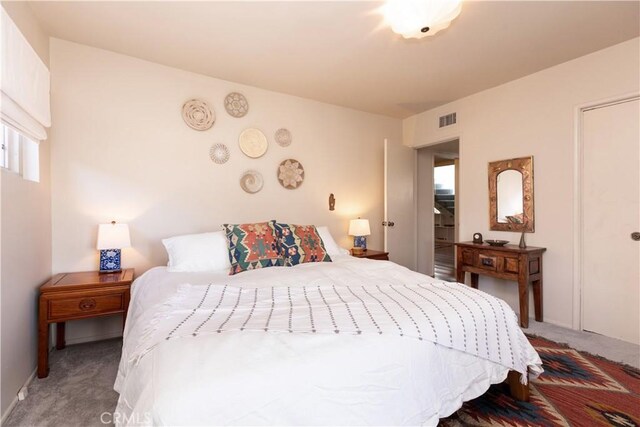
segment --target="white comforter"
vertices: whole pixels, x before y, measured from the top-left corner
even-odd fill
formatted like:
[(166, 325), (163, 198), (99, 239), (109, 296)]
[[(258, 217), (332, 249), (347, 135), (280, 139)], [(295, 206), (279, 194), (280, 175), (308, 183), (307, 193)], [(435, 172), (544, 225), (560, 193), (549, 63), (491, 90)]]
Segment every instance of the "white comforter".
[[(426, 341), (403, 338), (392, 334), (321, 334), (226, 330), (220, 334), (175, 334), (171, 340), (157, 339), (146, 345), (153, 331), (160, 330), (161, 313), (171, 307), (168, 302), (176, 300), (176, 290), (187, 284), (202, 286), (211, 284), (245, 288), (298, 287), (302, 284), (352, 283), (371, 282), (398, 284), (426, 283), (435, 281), (389, 262), (365, 260), (345, 256), (336, 258), (333, 263), (304, 264), (293, 268), (272, 268), (229, 276), (224, 272), (191, 274), (166, 272), (165, 268), (152, 269), (135, 281), (126, 331), (122, 359), (115, 388), (121, 394), (114, 419), (118, 424), (194, 425), (436, 425), (439, 418), (450, 415), (465, 401), (479, 396), (492, 384), (504, 380), (509, 369), (507, 365)], [(524, 362), (533, 372), (540, 372), (540, 359), (531, 346), (525, 343), (520, 348)], [(515, 322), (510, 322), (509, 336), (521, 338), (522, 333)]]

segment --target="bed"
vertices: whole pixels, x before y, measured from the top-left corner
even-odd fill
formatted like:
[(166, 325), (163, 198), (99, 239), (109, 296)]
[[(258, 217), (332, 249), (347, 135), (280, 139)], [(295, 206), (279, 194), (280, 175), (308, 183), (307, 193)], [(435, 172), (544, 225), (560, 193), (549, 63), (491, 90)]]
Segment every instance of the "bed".
[(120, 394), (114, 420), (119, 425), (437, 425), (439, 419), (453, 414), (464, 402), (482, 395), (490, 385), (504, 381), (511, 371), (522, 384), (543, 371), (540, 359), (519, 328), (514, 312), (502, 301), (460, 284), (441, 282), (390, 262), (361, 259), (343, 255), (333, 257), (333, 262), (305, 263), (292, 268), (274, 267), (229, 276), (227, 270), (196, 273), (168, 273), (166, 266), (151, 269), (134, 281), (121, 358), (115, 388)]

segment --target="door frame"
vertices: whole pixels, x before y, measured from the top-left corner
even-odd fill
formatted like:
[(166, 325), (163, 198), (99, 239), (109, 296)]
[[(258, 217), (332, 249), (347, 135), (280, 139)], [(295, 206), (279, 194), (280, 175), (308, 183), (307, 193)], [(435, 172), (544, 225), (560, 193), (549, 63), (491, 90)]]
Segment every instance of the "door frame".
[[(446, 143), (458, 140), (458, 155), (456, 167), (456, 186), (455, 209), (455, 241), (458, 243), (460, 234), (460, 215), (462, 203), (459, 196), (461, 187), (461, 179), (462, 172), (460, 167), (463, 151), (462, 136), (456, 132), (451, 135), (441, 139), (414, 146), (412, 147), (417, 153), (420, 149), (427, 148)], [(416, 161), (414, 177), (414, 189), (416, 189), (416, 194), (414, 206), (414, 212), (416, 236), (415, 242), (416, 264), (416, 269), (418, 265), (418, 241), (417, 237), (418, 223), (418, 177), (418, 155), (416, 155)], [(435, 268), (435, 234), (434, 229), (432, 226), (430, 229), (432, 244), (431, 263)], [(435, 193), (435, 185), (432, 190), (431, 203), (431, 213), (433, 216), (433, 201)], [(457, 260), (454, 256), (454, 268), (457, 267)], [(431, 173), (433, 174), (434, 165), (432, 162), (431, 167)], [(433, 270), (432, 274), (436, 274)]]
[(583, 236), (584, 232), (583, 213), (583, 184), (584, 162), (583, 131), (584, 122), (583, 115), (585, 111), (640, 99), (640, 92), (632, 92), (579, 105), (574, 108), (574, 148), (573, 204), (573, 305), (572, 328), (581, 331), (583, 326), (583, 287), (584, 267), (583, 263), (584, 243)]

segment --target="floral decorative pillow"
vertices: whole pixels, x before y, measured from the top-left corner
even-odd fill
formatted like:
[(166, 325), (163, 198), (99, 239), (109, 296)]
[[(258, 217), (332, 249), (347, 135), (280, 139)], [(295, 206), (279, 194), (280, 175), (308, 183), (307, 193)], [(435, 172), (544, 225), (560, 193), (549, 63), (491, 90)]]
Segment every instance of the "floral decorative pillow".
[(275, 223), (275, 229), (277, 234), (281, 255), (284, 261), (284, 266), (293, 266), (301, 263), (314, 262), (331, 262), (331, 258), (327, 252), (315, 226), (311, 225), (303, 225), (283, 224)]
[(275, 266), (283, 266), (283, 260), (280, 253), (274, 225), (275, 221), (249, 224), (224, 224), (223, 226), (227, 239), (227, 243), (231, 265), (230, 275), (236, 274), (244, 271)]

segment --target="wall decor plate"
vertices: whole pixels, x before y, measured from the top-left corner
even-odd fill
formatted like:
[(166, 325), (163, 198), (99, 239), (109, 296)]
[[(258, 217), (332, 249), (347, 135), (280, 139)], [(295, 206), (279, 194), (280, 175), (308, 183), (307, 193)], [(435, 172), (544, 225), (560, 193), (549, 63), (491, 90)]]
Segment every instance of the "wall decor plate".
[(289, 146), (290, 145), (292, 141), (292, 137), (291, 133), (288, 129), (282, 128), (276, 131), (275, 135), (275, 139), (278, 144), (283, 147)]
[(237, 92), (233, 92), (228, 94), (225, 98), (225, 108), (229, 115), (233, 117), (238, 118), (245, 116), (248, 112), (249, 106), (245, 96)]
[(193, 99), (185, 102), (182, 109), (182, 116), (186, 124), (195, 130), (202, 131), (206, 130), (212, 127), (216, 118), (215, 113), (204, 100)]
[(304, 169), (301, 163), (294, 159), (287, 159), (280, 163), (278, 170), (278, 180), (283, 187), (287, 189), (296, 189), (303, 183), (305, 174)]
[(261, 157), (267, 151), (268, 145), (267, 139), (263, 132), (258, 129), (252, 128), (243, 130), (239, 137), (239, 145), (242, 152), (249, 157), (254, 158)]
[(218, 143), (211, 146), (209, 153), (211, 159), (214, 163), (219, 164), (224, 164), (229, 160), (230, 156), (230, 152), (228, 148), (225, 144)]
[(262, 175), (258, 171), (252, 170), (248, 170), (241, 175), (240, 181), (240, 185), (242, 189), (246, 192), (251, 194), (259, 192), (262, 188), (264, 183)]

